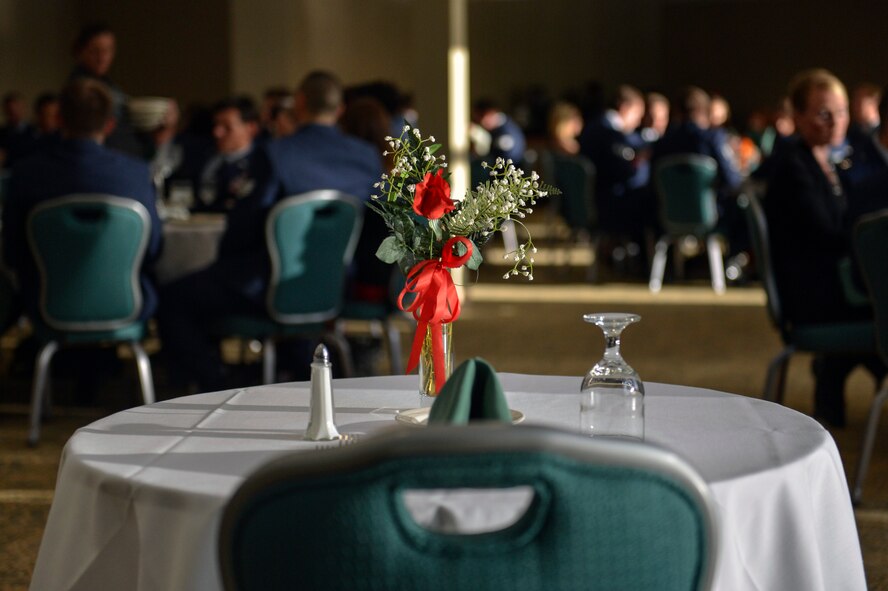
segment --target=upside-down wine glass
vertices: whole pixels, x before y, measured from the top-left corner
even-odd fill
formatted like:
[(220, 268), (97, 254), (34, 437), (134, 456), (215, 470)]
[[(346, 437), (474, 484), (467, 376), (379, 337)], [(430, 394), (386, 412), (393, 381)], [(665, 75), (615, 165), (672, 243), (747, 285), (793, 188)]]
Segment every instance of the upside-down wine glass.
[(601, 328), (607, 341), (603, 358), (586, 374), (581, 384), (580, 430), (591, 436), (608, 436), (644, 439), (644, 386), (636, 371), (623, 360), (620, 351), (620, 339), (622, 331), (629, 325), (640, 320), (640, 315), (626, 313), (596, 313), (584, 315), (584, 320)]

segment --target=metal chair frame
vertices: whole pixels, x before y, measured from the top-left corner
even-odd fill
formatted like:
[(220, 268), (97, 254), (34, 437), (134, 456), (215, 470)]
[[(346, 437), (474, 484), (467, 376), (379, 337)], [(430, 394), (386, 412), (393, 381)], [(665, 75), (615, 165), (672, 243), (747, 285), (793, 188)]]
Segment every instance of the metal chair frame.
[[(150, 234), (151, 219), (147, 209), (140, 203), (132, 199), (103, 194), (75, 194), (45, 201), (36, 207), (29, 215), (27, 223), (27, 233), (30, 247), (35, 259), (41, 277), (40, 308), (41, 319), (48, 327), (61, 334), (114, 331), (137, 323), (143, 305), (140, 281), (140, 272)], [(142, 222), (142, 234), (133, 262), (129, 279), (134, 296), (134, 304), (130, 313), (125, 317), (102, 320), (84, 320), (68, 321), (54, 317), (48, 309), (46, 288), (48, 273), (44, 258), (33, 232), (34, 219), (43, 212), (56, 208), (92, 204), (103, 204), (126, 209), (135, 213)], [(49, 377), (51, 362), (55, 354), (64, 344), (62, 340), (54, 338), (45, 343), (39, 352), (35, 366), (32, 390), (28, 444), (34, 446), (39, 442), (41, 417), (49, 411), (51, 396)], [(140, 342), (133, 340), (120, 340), (131, 348), (135, 358), (144, 404), (152, 404), (155, 400), (155, 395), (150, 361)]]
[[(461, 426), (433, 425), (423, 429), (389, 429), (356, 444), (313, 454), (292, 454), (272, 461), (247, 478), (225, 508), (221, 524), (218, 548), (224, 588), (228, 591), (243, 590), (235, 564), (235, 544), (243, 520), (250, 511), (254, 499), (265, 491), (290, 483), (310, 482), (328, 475), (349, 474), (390, 460), (463, 456), (472, 458), (485, 454), (510, 453), (547, 454), (597, 466), (635, 469), (643, 473), (663, 477), (688, 496), (701, 520), (705, 554), (700, 563), (697, 591), (711, 589), (719, 549), (717, 509), (709, 487), (696, 471), (674, 453), (652, 445), (634, 441), (585, 437), (575, 433), (542, 426), (516, 426), (486, 423)], [(294, 532), (294, 538), (311, 534)], [(422, 479), (414, 484), (424, 489)]]
[[(654, 255), (651, 267), (649, 286), (650, 291), (656, 293), (662, 289), (665, 268), (669, 247), (674, 244), (677, 235), (668, 229), (670, 224), (665, 214), (666, 208), (665, 201), (669, 199), (668, 192), (662, 183), (660, 175), (663, 169), (674, 166), (689, 165), (703, 168), (709, 172), (714, 180), (717, 169), (717, 163), (713, 158), (705, 155), (688, 153), (667, 156), (658, 161), (654, 173), (655, 185), (659, 197), (661, 216), (667, 233), (658, 240), (654, 248)], [(721, 246), (717, 237), (714, 233), (714, 223), (703, 232), (692, 232), (705, 240), (710, 270), (712, 288), (718, 294), (723, 294), (726, 288), (724, 267)], [(710, 195), (703, 198), (714, 200), (714, 195)], [(690, 231), (683, 234), (691, 234)]]

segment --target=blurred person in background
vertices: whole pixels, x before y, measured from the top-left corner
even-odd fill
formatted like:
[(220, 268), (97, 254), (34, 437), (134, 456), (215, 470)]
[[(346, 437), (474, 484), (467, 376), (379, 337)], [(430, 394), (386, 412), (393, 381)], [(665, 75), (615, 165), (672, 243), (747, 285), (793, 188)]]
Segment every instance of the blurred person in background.
[[(853, 306), (846, 301), (839, 271), (839, 261), (850, 256), (851, 251), (847, 220), (848, 193), (835, 162), (831, 157), (831, 147), (843, 144), (849, 122), (848, 101), (844, 84), (829, 71), (821, 69), (803, 71), (790, 82), (789, 93), (797, 137), (782, 148), (763, 203), (769, 226), (774, 272), (784, 314), (792, 325), (823, 324), (870, 320), (873, 310), (868, 306)], [(852, 369), (862, 362), (879, 365), (873, 360), (849, 356), (821, 355), (814, 362), (815, 379), (814, 417), (829, 425), (839, 428), (845, 424), (844, 383)]]
[(643, 140), (648, 144), (652, 144), (665, 134), (669, 124), (670, 118), (670, 101), (663, 95), (656, 92), (648, 92), (645, 97), (645, 112), (642, 120), (640, 133)]
[(80, 31), (72, 46), (72, 53), (76, 63), (68, 79), (70, 81), (82, 78), (88, 78), (101, 82), (107, 86), (113, 100), (113, 116), (115, 123), (111, 132), (105, 140), (105, 145), (111, 148), (117, 149), (137, 157), (143, 157), (144, 148), (137, 138), (131, 120), (127, 104), (128, 98), (120, 88), (112, 82), (109, 74), (116, 55), (116, 35), (107, 23), (98, 22), (84, 26)]
[(267, 89), (264, 93), (259, 112), (259, 118), (260, 130), (257, 137), (257, 141), (264, 143), (295, 131), (295, 122), (292, 115), (293, 99), (293, 92), (285, 86), (276, 86)]
[(577, 155), (580, 150), (579, 137), (583, 130), (584, 122), (580, 110), (575, 104), (565, 101), (556, 101), (551, 107), (548, 118), (549, 149), (556, 153), (567, 155)]
[(38, 314), (39, 273), (26, 239), (26, 221), (30, 212), (46, 200), (78, 193), (98, 193), (114, 195), (137, 201), (146, 207), (151, 218), (151, 231), (141, 278), (144, 299), (142, 319), (150, 317), (156, 308), (157, 298), (148, 270), (160, 251), (161, 227), (156, 208), (155, 194), (148, 169), (144, 162), (107, 148), (103, 144), (113, 124), (113, 98), (102, 83), (87, 79), (77, 79), (68, 84), (59, 96), (62, 139), (44, 151), (37, 152), (23, 159), (13, 167), (9, 182), (9, 192), (3, 212), (3, 254), (5, 262), (17, 273), (26, 309), (32, 315)]
[(195, 210), (204, 211), (224, 212), (233, 210), (239, 201), (250, 196), (256, 187), (267, 185), (271, 177), (271, 168), (266, 152), (255, 142), (259, 131), (259, 114), (252, 99), (246, 96), (235, 96), (220, 101), (213, 107), (213, 135), (216, 145), (216, 154), (204, 165), (200, 175), (198, 198), (195, 205)]
[[(592, 161), (596, 170), (595, 199), (599, 225), (602, 231), (610, 235), (610, 239), (622, 243), (626, 238), (634, 245), (631, 249), (634, 254), (646, 254), (642, 246), (645, 242), (645, 229), (655, 226), (656, 209), (647, 188), (650, 172), (649, 149), (637, 131), (645, 111), (644, 97), (637, 88), (627, 85), (621, 85), (615, 90), (607, 108), (601, 116), (585, 125), (579, 141), (581, 153)], [(618, 255), (614, 262), (618, 262), (624, 248), (620, 246), (611, 251)]]
[(519, 168), (523, 165), (526, 142), (524, 133), (518, 125), (500, 108), (496, 102), (488, 98), (480, 98), (473, 103), (472, 116), (472, 122), (489, 135), (489, 151), (477, 154), (491, 164), (498, 158), (511, 161)]
[(3, 107), (4, 125), (0, 130), (0, 167), (8, 168), (29, 151), (33, 142), (33, 127), (27, 120), (26, 104), (21, 94), (13, 91), (3, 96)]
[(879, 106), (882, 96), (882, 88), (872, 83), (863, 83), (856, 86), (852, 92), (850, 108), (851, 124), (849, 128), (849, 134), (858, 133), (865, 136), (870, 136), (879, 128), (881, 120)]

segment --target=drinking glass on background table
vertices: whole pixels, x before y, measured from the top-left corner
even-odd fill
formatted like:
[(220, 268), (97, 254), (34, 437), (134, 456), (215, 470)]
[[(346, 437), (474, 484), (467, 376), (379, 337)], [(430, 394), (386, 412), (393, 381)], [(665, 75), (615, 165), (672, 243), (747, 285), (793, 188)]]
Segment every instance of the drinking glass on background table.
[(591, 436), (608, 436), (644, 439), (644, 386), (636, 371), (623, 360), (620, 351), (621, 333), (627, 326), (640, 320), (640, 315), (625, 313), (596, 313), (584, 315), (584, 320), (601, 328), (605, 335), (606, 346), (603, 358), (587, 373), (582, 382), (580, 404), (580, 430)]
[(192, 185), (190, 181), (184, 181), (179, 180), (170, 182), (169, 195), (167, 199), (166, 208), (169, 218), (176, 219), (187, 220), (190, 214), (190, 210), (194, 205), (194, 193)]

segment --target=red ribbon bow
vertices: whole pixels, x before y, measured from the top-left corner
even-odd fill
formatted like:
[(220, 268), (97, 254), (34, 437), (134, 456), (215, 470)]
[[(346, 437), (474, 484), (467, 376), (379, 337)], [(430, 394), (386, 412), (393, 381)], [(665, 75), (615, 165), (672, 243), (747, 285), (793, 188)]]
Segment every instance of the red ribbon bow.
[[(418, 364), (427, 329), (431, 327), (433, 362), (436, 386), (436, 391), (440, 391), (445, 379), (444, 373), (445, 365), (441, 325), (457, 320), (460, 310), (460, 305), (457, 292), (447, 268), (458, 268), (468, 261), (471, 255), (472, 243), (467, 238), (458, 236), (450, 239), (445, 243), (440, 260), (425, 260), (414, 266), (408, 274), (406, 284), (398, 299), (398, 304), (401, 309), (412, 314), (418, 323), (407, 368), (407, 373), (411, 372)], [(454, 248), (458, 242), (465, 245), (466, 251), (462, 256), (454, 254)], [(411, 293), (417, 294), (414, 299), (406, 308), (403, 301), (405, 296)]]

